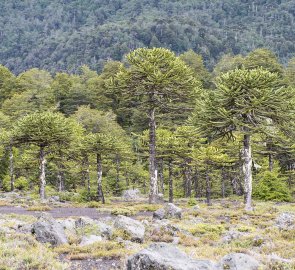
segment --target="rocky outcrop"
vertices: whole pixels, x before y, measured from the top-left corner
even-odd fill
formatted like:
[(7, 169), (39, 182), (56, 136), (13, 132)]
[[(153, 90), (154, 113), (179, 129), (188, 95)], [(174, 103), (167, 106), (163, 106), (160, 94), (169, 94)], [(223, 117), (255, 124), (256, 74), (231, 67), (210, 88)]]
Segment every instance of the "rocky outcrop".
[(232, 270), (258, 270), (260, 265), (258, 261), (254, 258), (246, 254), (242, 253), (231, 253), (222, 258), (219, 264), (218, 265), (218, 269), (223, 270), (223, 269)]
[(100, 236), (94, 235), (90, 235), (88, 236), (83, 236), (81, 242), (80, 241), (80, 246), (84, 246), (92, 244), (97, 242), (101, 242), (102, 241), (102, 237)]
[(145, 233), (145, 229), (144, 225), (140, 222), (131, 218), (120, 215), (115, 219), (114, 226), (116, 228), (122, 230), (130, 236), (131, 241), (140, 242), (140, 243), (143, 242)]
[(68, 243), (67, 237), (66, 237), (63, 226), (54, 219), (48, 214), (42, 214), (38, 221), (33, 224), (32, 227), (32, 232), (36, 237), (37, 241), (44, 243), (49, 243), (55, 246)]
[(164, 206), (164, 207), (159, 209), (154, 212), (153, 217), (156, 219), (163, 219), (176, 218), (181, 219), (182, 215), (182, 209), (176, 206), (172, 203), (169, 203)]
[(127, 190), (123, 191), (123, 193), (122, 197), (124, 201), (135, 201), (139, 199), (140, 199), (140, 195), (141, 195), (140, 191), (137, 189), (129, 189), (131, 190)]
[(281, 230), (291, 230), (295, 229), (295, 214), (291, 213), (288, 213), (286, 212), (279, 215), (276, 220), (276, 227), (277, 227)]
[(147, 248), (132, 256), (128, 258), (127, 263), (127, 270), (183, 270), (217, 270), (216, 266), (211, 261), (205, 260), (194, 260), (174, 246), (164, 243), (154, 243)]

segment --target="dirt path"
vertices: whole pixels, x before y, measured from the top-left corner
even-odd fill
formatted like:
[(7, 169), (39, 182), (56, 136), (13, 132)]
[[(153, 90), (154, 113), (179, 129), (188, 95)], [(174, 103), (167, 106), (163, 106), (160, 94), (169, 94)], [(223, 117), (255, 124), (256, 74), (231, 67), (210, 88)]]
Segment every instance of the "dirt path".
[[(54, 208), (46, 212), (50, 214), (55, 218), (59, 218), (78, 217), (83, 216), (88, 217), (94, 219), (99, 219), (107, 217), (114, 216), (108, 212), (100, 212), (96, 209), (98, 208), (76, 207), (62, 207), (58, 208)], [(0, 209), (0, 214), (8, 214), (29, 215), (38, 217), (42, 211), (29, 211), (25, 208), (24, 207), (12, 206), (1, 206)], [(140, 212), (135, 215), (136, 216), (151, 216), (153, 212)]]

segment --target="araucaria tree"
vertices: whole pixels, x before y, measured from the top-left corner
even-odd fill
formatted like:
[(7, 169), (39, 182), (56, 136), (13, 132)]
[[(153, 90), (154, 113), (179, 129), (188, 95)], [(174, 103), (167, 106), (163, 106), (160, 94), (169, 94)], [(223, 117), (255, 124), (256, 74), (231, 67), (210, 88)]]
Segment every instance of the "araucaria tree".
[(79, 129), (79, 127), (75, 122), (70, 119), (65, 118), (62, 114), (49, 112), (43, 112), (39, 113), (34, 113), (26, 116), (19, 120), (16, 124), (14, 131), (13, 139), (14, 143), (19, 144), (23, 143), (35, 145), (39, 147), (39, 154), (40, 170), (39, 179), (40, 185), (39, 189), (40, 195), (40, 199), (45, 200), (46, 173), (46, 155), (49, 147), (56, 145), (60, 147), (68, 147), (74, 137), (76, 133)]
[(121, 89), (122, 93), (130, 102), (129, 104), (147, 115), (149, 124), (149, 162), (150, 186), (149, 203), (156, 203), (158, 191), (158, 186), (156, 156), (156, 114), (168, 114), (172, 112), (183, 112), (188, 109), (188, 105), (191, 100), (195, 88), (199, 85), (198, 81), (194, 78), (192, 70), (172, 52), (167, 49), (159, 48), (150, 49), (142, 48), (134, 51), (126, 56), (130, 66), (129, 68), (122, 68), (112, 82), (111, 86)]
[(201, 114), (197, 114), (196, 123), (203, 134), (212, 138), (221, 137), (226, 137), (234, 139), (236, 132), (243, 135), (243, 167), (244, 175), (245, 209), (252, 210), (252, 204), (251, 200), (252, 190), (252, 163), (251, 140), (251, 135), (255, 133), (260, 133), (267, 132), (269, 126), (288, 121), (290, 121), (290, 113), (293, 112), (291, 89), (280, 86), (279, 75), (260, 68), (250, 70), (242, 69), (237, 69), (224, 74), (217, 78), (216, 85), (216, 90), (210, 93), (204, 109)]

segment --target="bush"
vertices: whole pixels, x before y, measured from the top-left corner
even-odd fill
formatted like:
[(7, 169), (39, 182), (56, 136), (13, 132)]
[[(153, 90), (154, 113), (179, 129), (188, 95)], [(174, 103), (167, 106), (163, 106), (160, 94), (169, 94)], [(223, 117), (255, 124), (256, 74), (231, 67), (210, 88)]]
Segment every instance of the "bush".
[(15, 181), (15, 188), (19, 190), (29, 190), (29, 183), (27, 179), (24, 177), (22, 176), (18, 178)]
[(6, 175), (3, 179), (2, 185), (3, 191), (7, 192), (11, 191), (10, 176), (8, 175)]
[(255, 188), (253, 195), (255, 198), (267, 201), (284, 201), (288, 202), (292, 200), (291, 194), (289, 189), (286, 183), (286, 179), (282, 177), (281, 178), (277, 172), (271, 172), (267, 171), (267, 172), (262, 173), (259, 175), (260, 181), (256, 187)]

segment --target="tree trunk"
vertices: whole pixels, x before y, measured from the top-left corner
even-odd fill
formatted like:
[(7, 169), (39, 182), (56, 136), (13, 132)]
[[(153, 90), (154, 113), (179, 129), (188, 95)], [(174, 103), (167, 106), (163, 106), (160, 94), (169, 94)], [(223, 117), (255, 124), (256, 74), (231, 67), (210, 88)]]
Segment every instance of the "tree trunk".
[(15, 190), (14, 189), (15, 176), (14, 173), (14, 160), (13, 149), (11, 145), (9, 148), (9, 165), (10, 179), (10, 183), (11, 191)]
[(244, 143), (244, 169), (244, 177), (245, 197), (245, 210), (249, 211), (253, 211), (252, 204), (252, 162), (251, 143), (251, 139), (249, 134), (245, 134), (243, 143)]
[(150, 182), (150, 186), (149, 203), (156, 203), (157, 199), (158, 191), (158, 187), (157, 183), (158, 179), (157, 179), (156, 158), (156, 129), (155, 114), (155, 110), (154, 108), (150, 110), (149, 115), (149, 164)]
[(129, 188), (129, 179), (127, 169), (125, 169), (124, 175), (125, 177), (126, 187)]
[(185, 179), (184, 183), (185, 197), (187, 197), (187, 198), (191, 196), (191, 175), (190, 168), (188, 162), (188, 161), (185, 162), (184, 173), (184, 181)]
[(195, 197), (196, 199), (200, 198), (199, 185), (199, 177), (197, 167), (195, 168), (194, 177), (194, 189)]
[(168, 182), (169, 188), (169, 202), (172, 203), (173, 203), (173, 167), (172, 160), (169, 160), (168, 167), (168, 171), (169, 177), (168, 181), (169, 183)]
[(45, 195), (46, 177), (46, 171), (45, 173), (46, 166), (45, 149), (45, 147), (44, 146), (40, 146), (39, 158), (40, 162), (40, 174), (39, 178), (40, 184), (40, 199), (43, 200), (45, 199)]
[(270, 152), (268, 158), (269, 156), (269, 171), (272, 172), (273, 170), (274, 164), (273, 157), (271, 153)]
[(210, 177), (209, 170), (207, 167), (206, 172), (206, 202), (208, 206), (211, 206), (212, 205), (211, 200), (211, 188)]
[(59, 192), (61, 192), (65, 190), (64, 172), (64, 168), (65, 169), (62, 162), (63, 162), (62, 158), (60, 162), (59, 161), (58, 170), (58, 177), (57, 175), (58, 181), (58, 188)]
[(105, 201), (102, 186), (102, 161), (101, 154), (97, 154), (97, 175), (98, 179), (97, 186), (97, 193), (98, 201), (101, 201), (104, 205)]
[(116, 187), (115, 194), (118, 195), (120, 194), (120, 158), (118, 154), (116, 156), (116, 161), (115, 159), (116, 163)]
[(225, 187), (225, 183), (227, 175), (225, 170), (226, 169), (222, 168), (222, 173), (221, 182), (222, 180), (221, 187), (221, 194), (222, 198), (225, 198), (225, 192), (226, 194)]
[(163, 168), (164, 170), (163, 158), (161, 158), (159, 164), (159, 177), (160, 191), (163, 195), (164, 193), (164, 179)]

